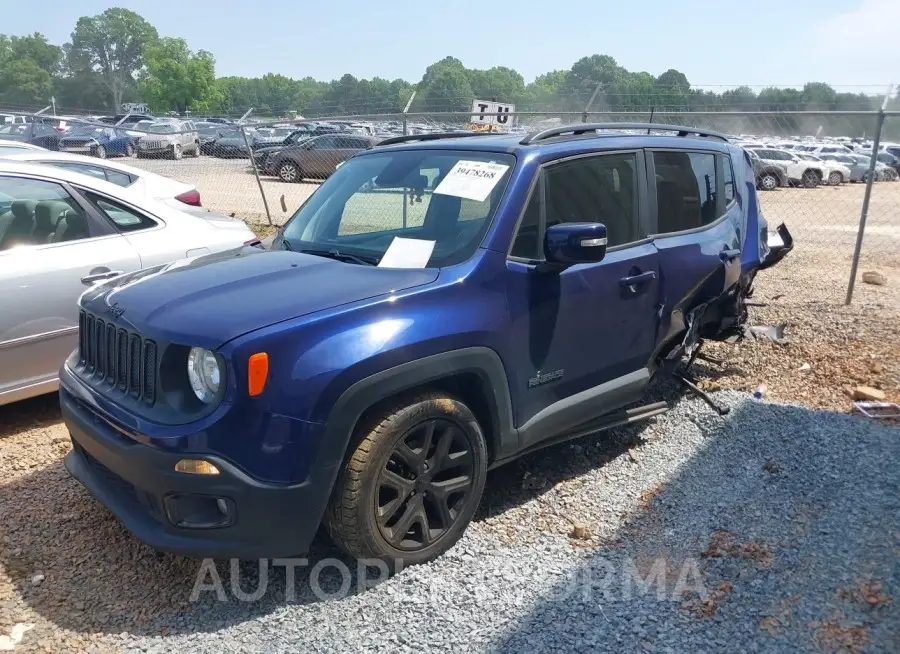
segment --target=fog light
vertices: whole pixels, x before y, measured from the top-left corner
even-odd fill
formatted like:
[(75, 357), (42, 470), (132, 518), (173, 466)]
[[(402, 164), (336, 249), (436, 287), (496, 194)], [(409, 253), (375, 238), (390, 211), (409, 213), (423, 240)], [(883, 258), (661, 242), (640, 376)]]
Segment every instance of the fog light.
[(217, 475), (221, 473), (218, 468), (210, 462), (202, 460), (187, 459), (183, 459), (175, 464), (175, 471), (189, 474), (210, 475)]
[(230, 498), (185, 494), (170, 494), (164, 497), (164, 507), (166, 516), (171, 524), (181, 529), (211, 529), (228, 527), (234, 524), (236, 513), (235, 503)]

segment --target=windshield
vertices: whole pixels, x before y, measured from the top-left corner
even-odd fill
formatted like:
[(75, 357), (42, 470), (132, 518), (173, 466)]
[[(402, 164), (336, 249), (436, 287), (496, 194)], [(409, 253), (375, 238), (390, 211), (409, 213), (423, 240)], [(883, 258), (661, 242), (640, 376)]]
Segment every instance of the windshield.
[(163, 124), (155, 123), (157, 124), (152, 124), (147, 127), (147, 131), (155, 133), (174, 133), (178, 131), (175, 125), (169, 124)]
[(338, 250), (342, 253), (380, 260), (390, 246), (393, 254), (400, 245), (392, 244), (396, 237), (425, 241), (425, 248), (433, 247), (426, 265), (436, 267), (454, 265), (467, 259), (475, 252), (495, 213), (515, 161), (515, 157), (504, 153), (418, 149), (372, 154), (351, 158), (320, 187), (289, 221), (282, 235), (291, 250)]
[(213, 124), (214, 125), (197, 125), (197, 130), (200, 134), (205, 135), (216, 135), (220, 130), (221, 126)]
[(80, 125), (72, 128), (66, 136), (102, 136), (105, 132), (105, 128), (86, 125)]
[(240, 138), (241, 134), (239, 130), (228, 130), (221, 133), (222, 138)]

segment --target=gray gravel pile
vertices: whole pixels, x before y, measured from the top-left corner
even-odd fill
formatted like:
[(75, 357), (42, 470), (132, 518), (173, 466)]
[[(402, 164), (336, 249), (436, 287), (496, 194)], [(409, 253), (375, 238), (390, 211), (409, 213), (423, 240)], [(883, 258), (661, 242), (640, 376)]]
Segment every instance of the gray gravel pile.
[[(480, 515), (457, 547), (430, 565), (411, 568), (367, 590), (340, 595), (344, 577), (333, 564), (311, 575), (309, 568), (296, 570), (294, 601), (286, 602), (285, 568), (268, 570), (266, 593), (256, 602), (239, 602), (231, 592), (226, 562), (219, 565), (226, 600), (207, 590), (177, 615), (168, 614), (140, 631), (145, 636), (106, 633), (105, 644), (131, 652), (383, 651), (387, 652), (607, 650), (661, 652), (704, 651), (830, 651), (879, 652), (900, 650), (900, 570), (896, 565), (900, 539), (900, 430), (851, 417), (753, 401), (744, 394), (723, 391), (715, 396), (733, 408), (723, 420), (697, 399), (682, 399), (671, 413), (644, 425), (552, 448), (492, 473)], [(243, 591), (250, 592), (260, 585), (252, 564), (239, 571)], [(311, 555), (311, 563), (340, 556), (323, 541)], [(577, 540), (569, 536), (574, 523), (583, 523), (587, 536)], [(311, 588), (311, 577), (316, 588), (336, 596), (322, 601)]]

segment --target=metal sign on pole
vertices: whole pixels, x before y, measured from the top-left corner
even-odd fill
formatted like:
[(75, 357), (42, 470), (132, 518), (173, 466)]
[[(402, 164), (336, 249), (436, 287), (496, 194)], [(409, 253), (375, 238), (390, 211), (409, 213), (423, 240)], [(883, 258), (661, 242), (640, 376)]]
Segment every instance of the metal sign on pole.
[(851, 304), (859, 263), (873, 184), (874, 183), (876, 163), (881, 140), (882, 130), (885, 118), (885, 113), (894, 85), (890, 85), (881, 107), (877, 115), (871, 156), (862, 207), (855, 248), (852, 262), (849, 282), (845, 301), (845, 305)]
[(505, 114), (515, 114), (515, 105), (493, 101), (476, 100), (473, 101), (471, 113), (470, 123), (477, 126), (485, 125), (489, 125), (501, 127), (507, 127), (509, 122), (510, 116)]

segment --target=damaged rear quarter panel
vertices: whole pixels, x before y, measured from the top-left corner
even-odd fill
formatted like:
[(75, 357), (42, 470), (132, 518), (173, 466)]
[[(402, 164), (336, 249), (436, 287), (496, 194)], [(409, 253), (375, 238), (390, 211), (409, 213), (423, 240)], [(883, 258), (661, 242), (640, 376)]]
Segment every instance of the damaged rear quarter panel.
[[(753, 170), (749, 157), (743, 149), (729, 145), (726, 152), (731, 156), (734, 177), (735, 199), (721, 219), (702, 230), (668, 236), (658, 237), (655, 242), (660, 258), (660, 302), (659, 353), (668, 350), (684, 333), (688, 326), (690, 312), (702, 305), (714, 306), (719, 300), (732, 299), (740, 287), (746, 288), (765, 256), (765, 243), (759, 239), (760, 229), (765, 229), (765, 221), (761, 218)], [(726, 249), (739, 249), (742, 255), (731, 263), (724, 263), (719, 255)]]

